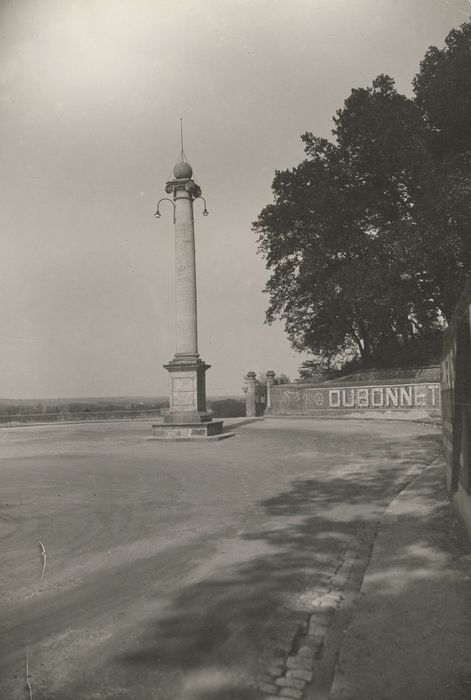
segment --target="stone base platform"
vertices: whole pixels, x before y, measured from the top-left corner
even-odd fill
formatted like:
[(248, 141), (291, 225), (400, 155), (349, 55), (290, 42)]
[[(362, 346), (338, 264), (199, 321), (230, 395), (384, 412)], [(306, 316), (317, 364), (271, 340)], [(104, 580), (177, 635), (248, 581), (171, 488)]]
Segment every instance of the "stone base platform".
[(167, 423), (153, 424), (152, 428), (153, 436), (147, 439), (151, 440), (181, 441), (196, 440), (200, 441), (213, 440), (221, 440), (233, 436), (235, 433), (223, 433), (223, 420), (215, 420), (199, 423), (192, 422), (178, 423)]

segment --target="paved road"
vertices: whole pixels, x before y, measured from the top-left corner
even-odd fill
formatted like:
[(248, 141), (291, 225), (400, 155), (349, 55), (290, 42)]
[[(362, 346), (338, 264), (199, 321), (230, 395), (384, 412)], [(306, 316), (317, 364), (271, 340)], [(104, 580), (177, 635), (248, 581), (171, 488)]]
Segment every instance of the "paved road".
[[(234, 423), (235, 437), (214, 444), (146, 442), (149, 424), (137, 423), (3, 429), (0, 433), (0, 543), (0, 697), (9, 700), (25, 699), (25, 653), (27, 648), (33, 700), (54, 699), (203, 700), (254, 699), (270, 693), (270, 673), (303, 635), (317, 595), (329, 584), (353, 547), (372, 537), (382, 512), (413, 471), (431, 462), (439, 452), (439, 434), (435, 427), (391, 421), (273, 419)], [(39, 540), (46, 546), (47, 562), (43, 580)]]

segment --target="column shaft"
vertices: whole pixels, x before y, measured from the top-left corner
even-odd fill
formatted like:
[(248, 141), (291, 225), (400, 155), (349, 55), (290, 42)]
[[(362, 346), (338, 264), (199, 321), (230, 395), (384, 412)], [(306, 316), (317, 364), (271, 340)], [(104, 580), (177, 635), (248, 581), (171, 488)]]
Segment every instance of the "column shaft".
[(246, 393), (246, 416), (251, 417), (256, 415), (256, 377), (255, 372), (252, 371), (247, 374), (246, 379), (247, 392)]
[(178, 189), (175, 196), (175, 265), (176, 311), (176, 356), (187, 355), (194, 357), (198, 355), (197, 332), (197, 308), (195, 247), (193, 213), (193, 202), (190, 194), (182, 189)]

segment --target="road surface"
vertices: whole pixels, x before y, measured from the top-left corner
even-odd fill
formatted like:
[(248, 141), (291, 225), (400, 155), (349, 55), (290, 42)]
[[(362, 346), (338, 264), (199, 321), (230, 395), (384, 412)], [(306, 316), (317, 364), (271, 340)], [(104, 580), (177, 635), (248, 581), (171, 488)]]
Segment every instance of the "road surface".
[[(163, 700), (250, 700), (262, 697), (272, 669), (303, 632), (315, 595), (338, 570), (353, 545), (373, 536), (380, 517), (398, 489), (439, 454), (439, 432), (434, 426), (391, 421), (273, 419), (232, 421), (235, 437), (212, 443), (167, 443), (146, 441), (151, 428), (147, 422), (14, 428), (0, 430), (0, 542), (0, 697), (9, 700), (28, 699), (25, 665), (28, 650), (28, 677), (34, 700), (94, 699)], [(39, 541), (46, 550), (46, 566), (41, 580), (44, 562)]]

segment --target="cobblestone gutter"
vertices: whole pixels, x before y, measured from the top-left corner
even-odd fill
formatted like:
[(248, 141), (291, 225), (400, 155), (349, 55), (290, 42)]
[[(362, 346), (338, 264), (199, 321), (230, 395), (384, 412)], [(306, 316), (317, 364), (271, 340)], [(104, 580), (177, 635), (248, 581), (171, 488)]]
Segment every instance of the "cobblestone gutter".
[[(359, 591), (383, 517), (382, 515), (376, 522), (372, 523), (357, 537), (353, 537), (346, 547), (339, 565), (331, 575), (319, 576), (322, 582), (310, 591), (310, 611), (302, 612), (292, 610), (274, 631), (275, 641), (264, 657), (266, 671), (257, 679), (256, 686), (264, 700), (273, 700), (277, 698), (291, 698), (295, 700), (320, 700), (328, 697), (344, 632), (350, 618), (353, 603)], [(414, 467), (395, 484), (391, 501), (428, 466), (422, 464)]]
[(268, 700), (283, 697), (301, 700), (305, 695), (306, 685), (313, 681), (313, 672), (316, 661), (322, 658), (325, 639), (336, 611), (341, 605), (344, 597), (342, 592), (346, 584), (357, 555), (359, 546), (358, 542), (352, 541), (345, 550), (343, 561), (334, 574), (326, 579), (324, 583), (312, 591), (312, 612), (293, 613), (291, 619), (283, 622), (275, 629), (276, 637), (275, 648), (266, 656), (272, 658), (272, 663), (257, 684), (260, 691)]

